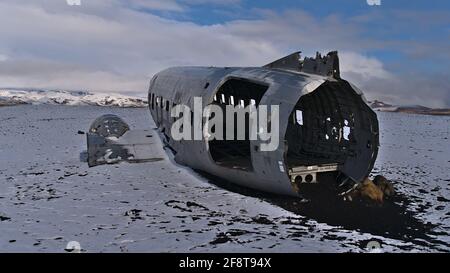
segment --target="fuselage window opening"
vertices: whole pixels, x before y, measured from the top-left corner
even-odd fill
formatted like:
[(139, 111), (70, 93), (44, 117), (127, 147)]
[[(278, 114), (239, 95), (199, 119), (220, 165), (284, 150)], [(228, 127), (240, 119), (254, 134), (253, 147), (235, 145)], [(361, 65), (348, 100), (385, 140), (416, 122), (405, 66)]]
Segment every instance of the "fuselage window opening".
[(148, 106), (151, 111), (151, 103), (152, 97), (152, 93), (149, 92), (148, 95)]
[(151, 106), (153, 110), (154, 108), (154, 93), (152, 93), (151, 98)]
[(303, 114), (302, 110), (296, 110), (295, 113), (295, 122), (299, 125), (303, 125)]

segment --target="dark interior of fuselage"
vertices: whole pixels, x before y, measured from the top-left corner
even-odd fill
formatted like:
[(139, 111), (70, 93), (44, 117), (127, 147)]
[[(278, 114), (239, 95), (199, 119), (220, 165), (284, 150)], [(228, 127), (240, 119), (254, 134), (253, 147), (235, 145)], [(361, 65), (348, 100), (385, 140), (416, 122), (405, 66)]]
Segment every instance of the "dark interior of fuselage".
[(287, 145), (287, 154), (286, 159), (288, 167), (305, 166), (328, 164), (343, 164), (348, 156), (357, 156), (360, 149), (371, 143), (360, 143), (358, 140), (358, 135), (360, 131), (372, 132), (374, 128), (372, 122), (374, 114), (365, 103), (359, 94), (356, 93), (346, 81), (327, 81), (311, 93), (305, 95), (300, 98), (290, 116), (285, 138)]
[(209, 149), (212, 157), (216, 164), (226, 167), (247, 170), (252, 170), (251, 152), (249, 132), (249, 114), (245, 113), (245, 131), (243, 139), (238, 139), (238, 133), (237, 126), (239, 117), (237, 113), (234, 114), (234, 133), (233, 140), (226, 140), (227, 130), (227, 124), (225, 116), (225, 110), (227, 105), (243, 109), (251, 104), (257, 107), (268, 88), (268, 86), (250, 81), (245, 79), (230, 79), (222, 85), (214, 96), (213, 104), (219, 105), (222, 109), (224, 114), (222, 126), (223, 126), (223, 140), (213, 140), (209, 141)]

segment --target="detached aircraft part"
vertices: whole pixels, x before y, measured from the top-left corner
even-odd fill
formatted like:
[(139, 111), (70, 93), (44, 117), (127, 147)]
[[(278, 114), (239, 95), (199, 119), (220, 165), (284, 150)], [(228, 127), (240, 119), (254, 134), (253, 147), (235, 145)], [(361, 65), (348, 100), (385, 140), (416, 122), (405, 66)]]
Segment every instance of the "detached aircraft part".
[[(376, 114), (367, 104), (362, 92), (352, 84), (340, 78), (339, 61), (337, 52), (331, 52), (322, 57), (318, 52), (315, 58), (300, 58), (299, 51), (261, 67), (173, 67), (157, 73), (150, 82), (148, 98), (150, 112), (166, 145), (174, 152), (174, 158), (177, 163), (188, 166), (193, 169), (205, 172), (243, 186), (272, 193), (295, 196), (302, 195), (302, 184), (320, 183), (320, 173), (335, 172), (342, 178), (340, 182), (354, 184), (363, 181), (371, 172), (377, 156), (379, 144), (378, 120)], [(262, 140), (252, 140), (247, 137), (243, 140), (174, 140), (170, 135), (172, 124), (176, 121), (170, 114), (172, 108), (178, 105), (185, 105), (193, 109), (193, 97), (202, 97), (203, 107), (212, 104), (221, 106), (241, 104), (246, 105), (279, 105), (279, 145), (277, 149), (269, 152), (259, 150)], [(111, 142), (107, 136), (99, 136), (100, 131), (88, 133), (88, 160), (92, 166), (102, 163), (97, 160), (91, 162), (91, 158), (99, 158), (98, 151), (110, 145), (114, 145), (130, 132), (119, 120), (114, 120), (119, 132), (127, 131), (121, 136), (117, 136), (116, 143)], [(103, 138), (107, 143), (98, 144), (97, 137)], [(129, 155), (119, 151), (120, 157)]]
[(86, 160), (90, 167), (106, 164), (112, 164), (124, 161), (131, 163), (138, 163), (160, 161), (163, 157), (155, 157), (154, 149), (152, 149), (153, 141), (153, 136), (149, 130), (129, 130), (129, 126), (122, 119), (115, 115), (107, 114), (96, 119), (91, 125), (87, 137), (87, 151), (81, 154), (81, 158)]

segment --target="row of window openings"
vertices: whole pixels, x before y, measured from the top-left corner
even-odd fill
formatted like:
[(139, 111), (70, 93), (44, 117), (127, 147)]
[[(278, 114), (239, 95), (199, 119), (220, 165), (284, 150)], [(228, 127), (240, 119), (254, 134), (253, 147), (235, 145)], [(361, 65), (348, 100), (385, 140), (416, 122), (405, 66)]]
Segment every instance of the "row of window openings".
[[(155, 109), (155, 105), (156, 103), (156, 107), (165, 108), (166, 111), (169, 111), (169, 106), (170, 102), (168, 100), (164, 100), (164, 98), (158, 96), (157, 95), (155, 100), (155, 94), (151, 94), (151, 108), (154, 109)], [(174, 103), (172, 107), (174, 107), (177, 105), (175, 104)], [(164, 106), (166, 107), (163, 107)]]
[[(157, 96), (156, 95), (156, 100), (154, 94), (151, 94), (151, 105), (152, 109), (155, 109), (155, 103), (157, 108), (158, 106), (162, 109), (164, 104), (166, 106), (164, 107), (167, 112), (169, 111), (169, 104), (170, 104), (168, 100), (164, 100), (164, 98)], [(191, 110), (191, 124), (193, 124), (193, 113)], [(172, 108), (176, 107), (177, 104), (173, 103)], [(180, 113), (180, 118), (183, 117), (183, 112)], [(175, 118), (173, 118), (174, 120), (175, 122)], [(182, 129), (182, 124), (181, 127)]]
[[(168, 100), (164, 100), (164, 98), (157, 96), (156, 95), (156, 100), (154, 94), (151, 94), (151, 105), (152, 109), (155, 109), (155, 103), (157, 107), (163, 108), (164, 104), (166, 106), (164, 107), (166, 111), (169, 111), (169, 106), (170, 104)], [(240, 107), (245, 105), (244, 100), (239, 100), (240, 104), (239, 105)], [(194, 121), (193, 113), (191, 110), (191, 123), (193, 126), (193, 119)], [(233, 105), (234, 100), (233, 96), (230, 96), (230, 100), (232, 105)], [(250, 102), (253, 105), (255, 105), (255, 100), (251, 99)], [(225, 97), (222, 93), (222, 101), (225, 102)], [(172, 108), (173, 108), (178, 104), (173, 103)], [(183, 117), (183, 113), (180, 113), (180, 118)], [(215, 100), (216, 96), (214, 96)], [(174, 120), (175, 122), (175, 117)]]
[[(236, 106), (234, 96), (230, 96), (228, 97), (224, 95), (226, 94), (221, 94), (220, 97), (220, 103), (223, 104), (227, 104), (235, 106), (244, 107), (247, 105), (256, 105), (256, 100), (252, 99), (249, 100), (249, 104), (244, 100), (242, 99), (238, 100), (238, 104)], [(155, 95), (151, 93), (151, 106), (153, 110), (155, 107), (155, 102), (157, 107), (159, 106), (161, 108), (165, 108), (166, 111), (169, 111), (169, 107), (170, 103), (168, 100), (164, 100), (164, 98), (157, 96), (156, 97), (156, 102), (155, 99)], [(218, 103), (217, 97), (215, 94), (213, 100)], [(172, 107), (176, 106), (175, 102)]]
[[(165, 105), (165, 110), (169, 112), (169, 107), (170, 103), (168, 100), (164, 100), (164, 98), (157, 96), (156, 99), (156, 106), (162, 108), (164, 104)], [(295, 113), (295, 118), (294, 123), (296, 123), (299, 125), (303, 125), (303, 112), (300, 110), (296, 110)], [(221, 94), (220, 99), (220, 103), (225, 104), (229, 101), (229, 104), (234, 106), (234, 97), (232, 96), (231, 95), (227, 101), (227, 97), (223, 94)], [(154, 109), (155, 103), (155, 98), (154, 94), (151, 94), (151, 101), (152, 109)], [(239, 106), (241, 107), (245, 107), (245, 101), (241, 99), (240, 101), (239, 99)], [(256, 103), (254, 99), (250, 99), (250, 103), (251, 105), (255, 105)], [(218, 102), (217, 101), (217, 97), (218, 96), (214, 95), (214, 101)], [(172, 107), (175, 107), (176, 105), (177, 104), (173, 103)]]
[(226, 104), (235, 106), (244, 107), (250, 104), (251, 105), (256, 105), (256, 101), (254, 99), (250, 99), (249, 102), (249, 103), (243, 99), (237, 100), (237, 104), (235, 104), (235, 99), (233, 95), (230, 95), (229, 97), (224, 94), (220, 94), (219, 97), (219, 101), (216, 94), (215, 96), (214, 94), (213, 100), (214, 102), (218, 102), (222, 104)]

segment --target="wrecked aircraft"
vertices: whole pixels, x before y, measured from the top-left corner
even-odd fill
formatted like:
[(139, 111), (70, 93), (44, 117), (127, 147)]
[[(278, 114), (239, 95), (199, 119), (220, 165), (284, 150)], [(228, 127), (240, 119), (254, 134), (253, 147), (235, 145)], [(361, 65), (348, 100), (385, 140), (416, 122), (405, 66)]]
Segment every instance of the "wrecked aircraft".
[[(299, 51), (261, 67), (176, 67), (167, 69), (158, 73), (151, 79), (148, 95), (149, 109), (163, 141), (173, 153), (176, 162), (194, 169), (222, 178), (239, 185), (272, 193), (293, 196), (302, 195), (302, 185), (320, 183), (322, 174), (332, 172), (337, 174), (337, 187), (342, 193), (352, 189), (369, 175), (377, 157), (379, 142), (378, 120), (376, 114), (367, 104), (362, 92), (349, 82), (340, 78), (338, 53), (334, 51), (322, 57), (318, 52), (315, 58), (301, 58)], [(202, 97), (203, 107), (214, 104), (224, 108), (228, 105), (242, 104), (244, 106), (279, 105), (279, 145), (274, 151), (264, 151), (260, 149), (263, 140), (248, 138), (248, 131), (245, 139), (235, 140), (206, 139), (200, 140), (174, 140), (171, 136), (171, 128), (175, 120), (170, 111), (178, 105), (186, 105), (192, 108), (194, 97)], [(92, 125), (87, 137), (88, 143), (87, 160), (90, 166), (121, 161), (136, 162), (144, 162), (151, 159), (151, 155), (145, 153), (145, 141), (135, 135), (131, 137), (133, 131), (119, 118), (111, 115), (98, 118)], [(132, 141), (137, 141), (142, 149), (137, 147)], [(249, 116), (244, 116), (247, 125)]]

